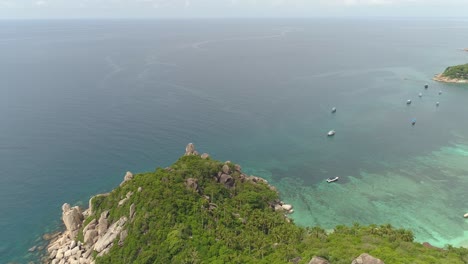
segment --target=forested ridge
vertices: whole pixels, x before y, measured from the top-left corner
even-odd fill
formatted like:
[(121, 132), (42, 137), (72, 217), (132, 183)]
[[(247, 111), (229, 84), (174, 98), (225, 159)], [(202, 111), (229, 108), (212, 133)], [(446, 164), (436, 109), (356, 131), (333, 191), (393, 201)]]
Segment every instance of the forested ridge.
[(414, 241), (413, 233), (408, 230), (395, 228), (390, 225), (350, 226), (336, 226), (333, 232), (327, 232), (319, 227), (299, 227), (287, 216), (286, 211), (278, 209), (279, 196), (275, 189), (262, 179), (243, 174), (239, 165), (229, 162), (225, 163), (194, 154), (184, 156), (167, 168), (158, 168), (152, 172), (136, 174), (106, 196), (96, 196), (92, 201), (93, 212), (87, 217), (78, 233), (77, 240), (84, 242), (83, 228), (89, 223), (98, 221), (105, 214), (109, 223), (114, 223), (121, 219), (127, 219), (124, 225), (125, 237), (121, 232), (102, 256), (97, 256), (98, 252), (94, 251), (96, 264), (143, 263), (308, 263), (315, 255), (334, 263), (350, 263), (364, 251), (388, 264), (399, 263), (468, 263), (468, 249), (449, 247), (442, 249), (425, 246)]

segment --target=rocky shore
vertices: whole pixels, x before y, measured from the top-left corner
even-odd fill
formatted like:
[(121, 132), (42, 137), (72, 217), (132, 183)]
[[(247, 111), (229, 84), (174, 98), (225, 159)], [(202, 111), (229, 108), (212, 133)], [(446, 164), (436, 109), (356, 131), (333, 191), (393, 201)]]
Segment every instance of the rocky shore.
[(447, 83), (465, 84), (468, 83), (468, 80), (464, 79), (459, 79), (447, 77), (442, 74), (438, 74), (434, 76), (433, 79), (435, 81)]

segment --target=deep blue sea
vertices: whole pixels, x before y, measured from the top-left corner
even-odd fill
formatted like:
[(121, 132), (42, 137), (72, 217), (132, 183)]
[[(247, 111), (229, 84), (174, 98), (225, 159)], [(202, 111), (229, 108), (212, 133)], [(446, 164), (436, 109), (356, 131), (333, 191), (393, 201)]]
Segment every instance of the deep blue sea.
[[(468, 19), (374, 19), (289, 19), (175, 20), (54, 20), (0, 21), (0, 263), (16, 262), (25, 263), (36, 258), (36, 253), (28, 253), (28, 248), (41, 243), (41, 235), (61, 228), (61, 205), (66, 202), (85, 206), (92, 195), (109, 191), (121, 182), (126, 171), (142, 172), (169, 165), (182, 155), (186, 144), (192, 141), (200, 152), (207, 152), (216, 159), (240, 163), (246, 172), (264, 177), (279, 188), (283, 199), (295, 206), (294, 220), (301, 225), (319, 225), (329, 229), (340, 223), (385, 223), (413, 229), (419, 242), (427, 241), (438, 246), (449, 244), (468, 247), (468, 221), (461, 216), (468, 211), (468, 86), (437, 83), (430, 79), (450, 65), (467, 63), (468, 53), (461, 50), (468, 47)], [(341, 178), (336, 184), (327, 184), (324, 180), (335, 175)], [(330, 129), (338, 131), (332, 139), (325, 135)], [(334, 115), (329, 112), (334, 105), (338, 110)], [(414, 127), (409, 123), (414, 117), (418, 121)], [(405, 105), (408, 99), (414, 100), (410, 106)]]

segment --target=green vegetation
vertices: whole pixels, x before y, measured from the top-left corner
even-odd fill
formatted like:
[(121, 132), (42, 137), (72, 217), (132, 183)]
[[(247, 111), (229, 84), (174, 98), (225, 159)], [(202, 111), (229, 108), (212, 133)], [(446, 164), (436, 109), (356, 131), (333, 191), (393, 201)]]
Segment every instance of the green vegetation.
[[(128, 231), (128, 236), (120, 247), (117, 238), (109, 254), (96, 259), (96, 264), (145, 263), (286, 263), (295, 258), (300, 257), (299, 263), (308, 263), (313, 256), (322, 256), (335, 264), (344, 263), (348, 264), (360, 254), (366, 252), (389, 263), (448, 263), (452, 264), (468, 262), (468, 250), (450, 247), (445, 250), (431, 249), (413, 241), (413, 233), (403, 229), (396, 229), (389, 225), (377, 226), (337, 226), (333, 232), (329, 234), (319, 227), (303, 228), (289, 222), (282, 213), (274, 211), (269, 204), (278, 199), (278, 194), (262, 182), (241, 181), (241, 174), (237, 172), (231, 174), (236, 182), (234, 188), (229, 189), (213, 180), (224, 164), (210, 159), (202, 159), (198, 156), (184, 156), (168, 169), (159, 168), (152, 172), (135, 175), (134, 179), (115, 189), (106, 197), (98, 197), (93, 200), (94, 213), (87, 220), (98, 219), (102, 211), (109, 210), (109, 219), (112, 223), (124, 215), (128, 217), (130, 205), (134, 202), (136, 209), (134, 219), (126, 223), (125, 227)], [(187, 178), (194, 178), (198, 180), (199, 192), (184, 186)], [(118, 206), (118, 202), (130, 191), (134, 193), (124, 205)], [(138, 187), (142, 187), (141, 193), (137, 191)]]
[(460, 65), (448, 67), (447, 68), (443, 73), (442, 75), (453, 79), (461, 79), (468, 80), (468, 64), (462, 64), (464, 65)]

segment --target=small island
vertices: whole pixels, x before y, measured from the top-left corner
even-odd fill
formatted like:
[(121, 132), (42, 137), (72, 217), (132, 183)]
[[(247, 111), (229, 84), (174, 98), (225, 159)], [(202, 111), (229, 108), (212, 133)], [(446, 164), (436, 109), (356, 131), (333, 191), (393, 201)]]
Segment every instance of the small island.
[(447, 67), (445, 71), (443, 73), (435, 75), (433, 79), (433, 80), (441, 82), (452, 83), (456, 83), (463, 84), (468, 83), (468, 64), (462, 64), (464, 65), (459, 65)]

